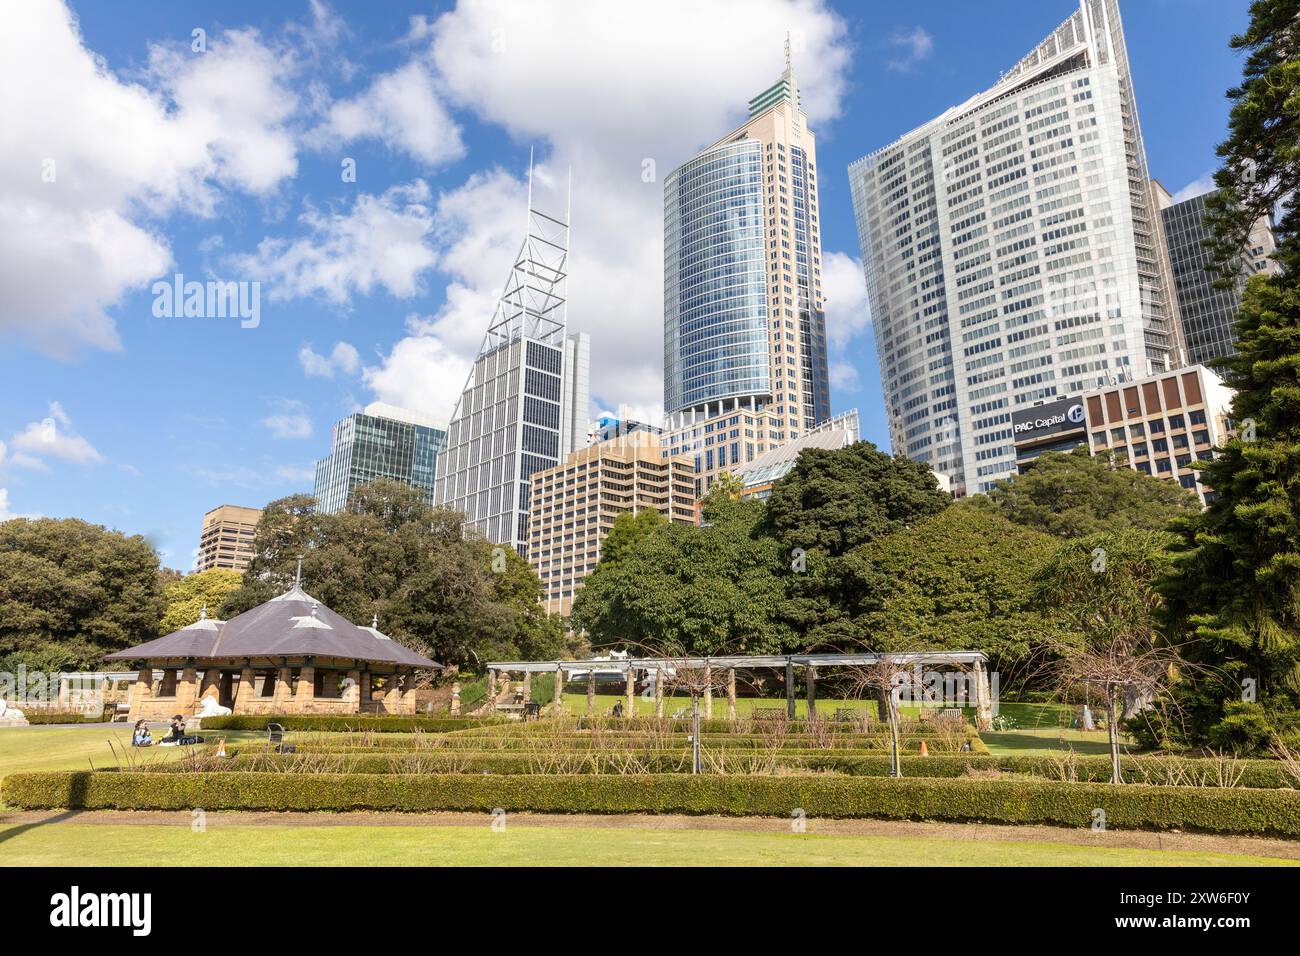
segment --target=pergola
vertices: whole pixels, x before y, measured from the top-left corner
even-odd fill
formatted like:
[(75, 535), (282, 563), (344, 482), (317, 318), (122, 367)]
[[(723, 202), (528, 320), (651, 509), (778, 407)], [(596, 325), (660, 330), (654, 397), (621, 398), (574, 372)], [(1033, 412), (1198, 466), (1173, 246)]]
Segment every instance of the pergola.
[[(488, 696), (496, 699), (499, 679), (522, 673), (525, 701), (531, 697), (531, 678), (533, 673), (555, 673), (558, 699), (565, 672), (586, 674), (588, 715), (595, 712), (596, 673), (624, 674), (627, 713), (633, 713), (636, 675), (674, 671), (678, 668), (697, 668), (705, 672), (716, 670), (726, 671), (727, 719), (736, 719), (736, 670), (784, 670), (787, 718), (795, 718), (795, 668), (803, 668), (809, 714), (816, 714), (816, 688), (821, 670), (837, 667), (867, 667), (887, 660), (904, 668), (945, 666), (969, 675), (978, 729), (988, 729), (991, 725), (993, 709), (986, 654), (975, 651), (926, 651), (918, 652), (831, 654), (624, 657), (593, 658), (565, 661), (497, 661), (488, 663)], [(655, 679), (655, 714), (660, 717), (664, 715), (663, 681)], [(706, 680), (703, 689), (704, 717), (712, 718), (712, 685)]]

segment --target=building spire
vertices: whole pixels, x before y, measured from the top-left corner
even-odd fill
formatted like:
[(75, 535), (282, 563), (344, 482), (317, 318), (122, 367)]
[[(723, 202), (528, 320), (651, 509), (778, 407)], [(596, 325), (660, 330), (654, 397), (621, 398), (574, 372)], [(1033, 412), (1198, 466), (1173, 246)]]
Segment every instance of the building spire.
[(301, 588), (302, 555), (299, 555), (297, 559), (297, 564), (295, 578), (295, 588)]

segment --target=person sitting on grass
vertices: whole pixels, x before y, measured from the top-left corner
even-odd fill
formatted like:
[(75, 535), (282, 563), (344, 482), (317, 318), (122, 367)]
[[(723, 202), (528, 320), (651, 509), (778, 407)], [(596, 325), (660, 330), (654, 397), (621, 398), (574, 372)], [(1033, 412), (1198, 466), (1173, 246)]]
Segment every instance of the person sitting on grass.
[(141, 719), (136, 722), (133, 733), (132, 742), (132, 747), (146, 747), (152, 745), (153, 741), (145, 719)]
[(611, 716), (616, 717), (623, 717), (623, 704), (621, 700), (620, 701), (616, 701), (611, 710)]
[(185, 722), (183, 716), (178, 714), (173, 716), (169, 723), (170, 731), (167, 737), (160, 741), (160, 745), (165, 745), (170, 746), (179, 744), (185, 736)]

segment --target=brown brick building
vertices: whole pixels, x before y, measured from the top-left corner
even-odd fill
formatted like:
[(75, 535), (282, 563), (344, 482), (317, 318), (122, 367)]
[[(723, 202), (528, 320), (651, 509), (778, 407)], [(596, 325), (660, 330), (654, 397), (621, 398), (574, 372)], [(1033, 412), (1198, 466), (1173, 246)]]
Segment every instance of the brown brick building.
[(225, 504), (205, 513), (199, 549), (195, 570), (200, 572), (215, 568), (231, 569), (239, 571), (245, 570), (252, 559), (254, 534), (261, 515), (261, 509)]

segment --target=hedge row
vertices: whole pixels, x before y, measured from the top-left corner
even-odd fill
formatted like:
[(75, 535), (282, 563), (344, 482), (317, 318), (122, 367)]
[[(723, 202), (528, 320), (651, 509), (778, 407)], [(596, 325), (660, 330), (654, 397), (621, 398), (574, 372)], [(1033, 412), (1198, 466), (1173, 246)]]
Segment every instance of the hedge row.
[(767, 776), (687, 775), (537, 775), (523, 788), (516, 777), (473, 774), (437, 775), (210, 773), (179, 774), (77, 771), (11, 774), (4, 779), (0, 794), (8, 805), (31, 809), (72, 809), (340, 811), (521, 811), (563, 813), (669, 813), (788, 817), (797, 809), (812, 817), (868, 817), (1089, 826), (1103, 810), (1107, 827), (1186, 830), (1300, 836), (1300, 792), (1277, 790), (1136, 786), (1022, 780), (842, 777), (810, 775)]
[(73, 724), (88, 723), (100, 723), (110, 721), (115, 708), (108, 707), (99, 713), (88, 715), (80, 711), (53, 711), (37, 712), (27, 711), (24, 715), (29, 725)]
[(287, 731), (358, 731), (409, 733), (419, 731), (438, 733), (477, 728), (503, 722), (505, 718), (493, 718), (350, 715), (322, 715), (233, 715), (203, 718), (201, 724), (203, 731), (265, 731), (270, 723), (278, 723)]
[[(513, 735), (548, 734), (554, 733), (557, 724), (581, 731), (601, 729), (607, 732), (623, 732), (634, 733), (647, 731), (691, 733), (692, 721), (688, 718), (631, 717), (633, 718), (549, 716), (541, 720), (523, 722), (513, 721), (497, 726), (496, 731)], [(808, 730), (809, 722), (803, 719), (791, 721), (758, 720), (741, 716), (735, 721), (723, 719), (700, 719), (701, 733), (733, 734), (739, 727), (748, 728), (747, 732), (761, 732), (762, 727), (783, 728), (790, 733), (802, 733)], [(817, 723), (816, 728), (834, 733), (863, 733), (863, 726), (860, 721), (838, 721), (827, 719)], [(904, 730), (925, 726), (926, 721), (904, 720)], [(884, 724), (873, 720), (870, 732), (887, 733)]]
[[(472, 773), (531, 774), (557, 772), (590, 774), (626, 772), (630, 756), (654, 773), (688, 772), (691, 754), (688, 749), (639, 751), (620, 756), (596, 752), (555, 755), (542, 750), (532, 754), (504, 751), (449, 751), (436, 749), (420, 753), (356, 751), (303, 752), (284, 754), (250, 748), (229, 748), (230, 758), (219, 767), (231, 771), (386, 773)], [(1206, 759), (1126, 757), (1123, 764), (1126, 782), (1166, 785), (1276, 789), (1300, 789), (1300, 782), (1289, 775), (1279, 762), (1270, 760), (1241, 760), (1231, 767)], [(882, 753), (823, 751), (781, 752), (765, 763), (765, 755), (731, 751), (713, 755), (729, 773), (751, 773), (764, 768), (881, 777), (890, 775), (891, 757)], [(905, 755), (899, 760), (905, 777), (961, 777), (969, 771), (995, 770), (1060, 781), (1060, 762), (1045, 757), (945, 754), (928, 757)], [(1079, 757), (1075, 766), (1078, 781), (1106, 783), (1110, 776), (1109, 758), (1102, 756)], [(187, 772), (186, 762), (169, 762), (152, 769), (170, 772)]]
[[(662, 744), (665, 740), (648, 737), (618, 738), (591, 738), (581, 737), (544, 740), (537, 738), (472, 738), (449, 736), (434, 740), (410, 738), (386, 738), (375, 740), (331, 740), (295, 738), (287, 740), (300, 751), (315, 753), (361, 751), (402, 752), (438, 750), (453, 751), (539, 752), (551, 749), (560, 749), (575, 752), (636, 752)], [(856, 752), (889, 753), (890, 747), (888, 740), (870, 737), (836, 738), (833, 746), (815, 747), (809, 739), (790, 738), (780, 741), (768, 741), (760, 738), (710, 736), (701, 738), (707, 748), (762, 753), (799, 751), (845, 753)], [(930, 736), (900, 739), (900, 750), (918, 754), (921, 742), (926, 742), (928, 751), (954, 753), (950, 745)], [(970, 753), (988, 753), (987, 748), (977, 736), (961, 742), (970, 745)], [(685, 745), (685, 737), (676, 742)]]

